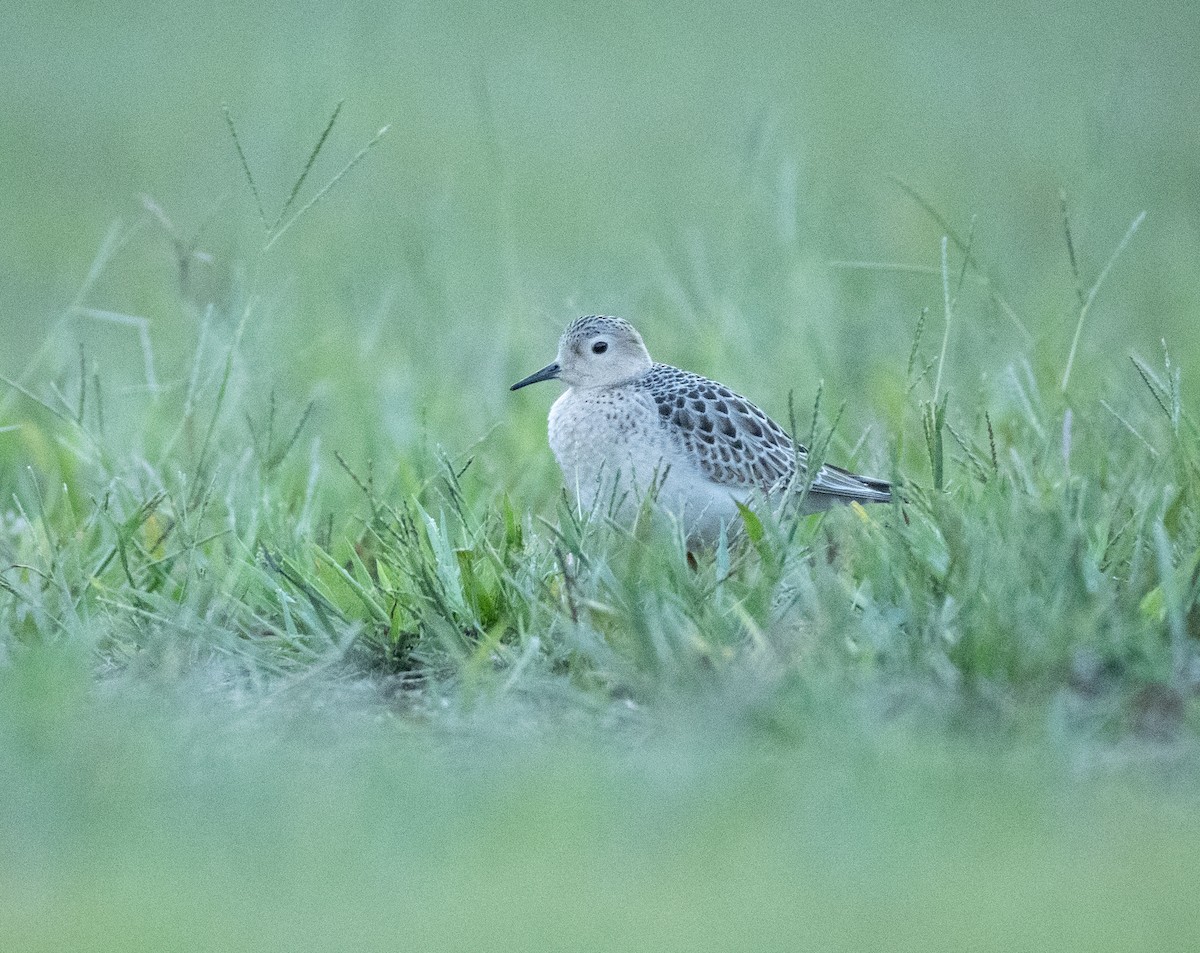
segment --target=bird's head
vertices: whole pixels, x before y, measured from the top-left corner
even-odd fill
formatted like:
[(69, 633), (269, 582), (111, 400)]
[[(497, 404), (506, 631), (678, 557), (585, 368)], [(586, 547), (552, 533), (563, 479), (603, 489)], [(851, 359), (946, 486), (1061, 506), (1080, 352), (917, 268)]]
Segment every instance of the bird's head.
[(652, 363), (641, 337), (635, 328), (623, 319), (604, 316), (586, 316), (575, 320), (564, 332), (560, 340), (556, 361), (513, 385), (512, 391), (543, 380), (560, 379), (569, 386), (579, 388), (595, 388), (613, 386), (635, 379), (650, 370)]

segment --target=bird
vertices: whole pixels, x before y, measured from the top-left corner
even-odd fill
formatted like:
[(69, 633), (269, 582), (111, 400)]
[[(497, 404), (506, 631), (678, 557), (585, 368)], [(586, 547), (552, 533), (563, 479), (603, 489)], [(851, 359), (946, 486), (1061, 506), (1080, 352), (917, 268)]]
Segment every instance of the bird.
[[(757, 495), (775, 499), (806, 482), (808, 451), (752, 402), (712, 379), (652, 360), (639, 332), (623, 318), (591, 314), (574, 320), (561, 336), (555, 361), (512, 385), (512, 392), (542, 381), (559, 380), (568, 386), (551, 407), (548, 422), (549, 443), (563, 473), (565, 483), (585, 512), (604, 506), (614, 515), (630, 515), (649, 492), (681, 522), (690, 545), (714, 544), (738, 517), (739, 507)], [(888, 503), (893, 497), (891, 483), (823, 463), (812, 477), (802, 511), (818, 512), (836, 503)]]

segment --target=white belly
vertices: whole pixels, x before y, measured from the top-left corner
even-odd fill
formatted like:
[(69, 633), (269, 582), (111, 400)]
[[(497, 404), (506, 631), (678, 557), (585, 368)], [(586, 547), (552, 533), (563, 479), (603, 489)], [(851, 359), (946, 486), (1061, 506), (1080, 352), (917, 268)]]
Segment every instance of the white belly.
[(563, 472), (565, 483), (585, 512), (631, 518), (652, 486), (658, 487), (658, 503), (680, 520), (689, 538), (715, 541), (723, 524), (737, 518), (733, 492), (710, 481), (678, 443), (672, 440), (651, 397), (629, 388), (566, 390), (553, 405), (549, 417), (549, 442)]

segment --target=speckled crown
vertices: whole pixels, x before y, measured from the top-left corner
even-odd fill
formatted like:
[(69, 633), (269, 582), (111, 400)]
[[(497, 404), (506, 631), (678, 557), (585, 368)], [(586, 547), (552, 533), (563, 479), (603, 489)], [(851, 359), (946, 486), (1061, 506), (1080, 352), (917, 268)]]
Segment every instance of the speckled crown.
[(640, 337), (630, 323), (621, 318), (611, 316), (595, 315), (579, 317), (569, 325), (564, 332), (563, 337), (565, 339), (605, 332), (630, 332), (634, 335)]

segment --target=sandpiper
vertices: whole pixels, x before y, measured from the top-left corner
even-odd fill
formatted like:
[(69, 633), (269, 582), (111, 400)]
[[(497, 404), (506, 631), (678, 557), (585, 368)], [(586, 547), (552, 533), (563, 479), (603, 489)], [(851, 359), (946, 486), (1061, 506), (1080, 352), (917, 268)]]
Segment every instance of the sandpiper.
[[(568, 486), (584, 509), (629, 513), (652, 488), (659, 502), (679, 519), (691, 542), (712, 543), (718, 538), (721, 526), (737, 518), (737, 504), (757, 494), (776, 496), (805, 483), (807, 451), (755, 405), (719, 383), (669, 365), (652, 362), (638, 330), (621, 318), (587, 315), (574, 321), (561, 335), (556, 361), (511, 386), (511, 391), (548, 379), (561, 379), (569, 388), (554, 402), (549, 415), (549, 441)], [(890, 483), (825, 464), (813, 475), (805, 503), (807, 513), (822, 510), (837, 502), (890, 502)]]

